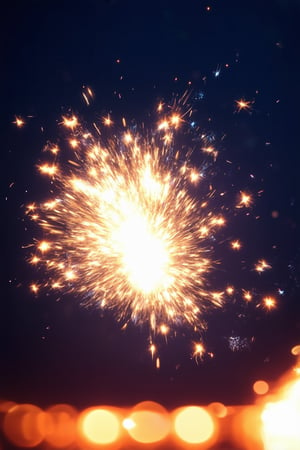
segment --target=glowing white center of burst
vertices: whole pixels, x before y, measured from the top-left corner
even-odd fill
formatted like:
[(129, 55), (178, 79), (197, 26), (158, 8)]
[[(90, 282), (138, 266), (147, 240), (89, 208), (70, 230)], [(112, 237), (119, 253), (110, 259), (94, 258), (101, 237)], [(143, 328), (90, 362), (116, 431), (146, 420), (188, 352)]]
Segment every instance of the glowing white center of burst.
[(170, 282), (170, 278), (168, 275), (169, 255), (164, 240), (152, 230), (147, 218), (137, 212), (131, 212), (122, 223), (119, 229), (117, 236), (122, 257), (123, 270), (133, 288), (142, 292), (148, 294), (159, 289), (166, 288)]

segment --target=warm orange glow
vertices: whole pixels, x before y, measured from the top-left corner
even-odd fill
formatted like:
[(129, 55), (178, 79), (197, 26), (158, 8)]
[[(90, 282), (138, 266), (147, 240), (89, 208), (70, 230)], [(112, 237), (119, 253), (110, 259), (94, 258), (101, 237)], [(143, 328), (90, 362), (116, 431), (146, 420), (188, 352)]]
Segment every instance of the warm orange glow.
[(103, 124), (107, 126), (111, 126), (113, 123), (113, 122), (109, 115), (108, 116), (103, 118)]
[(74, 149), (78, 147), (79, 143), (79, 141), (77, 139), (73, 138), (69, 140), (69, 142), (70, 146)]
[(41, 241), (38, 246), (37, 248), (43, 253), (49, 250), (50, 248), (50, 243), (46, 241)]
[(296, 356), (300, 356), (300, 345), (295, 345), (297, 346), (294, 346), (291, 350), (292, 355)]
[(214, 433), (215, 428), (213, 420), (210, 414), (203, 408), (195, 406), (189, 406), (180, 409), (176, 414), (175, 412), (174, 425), (175, 431), (178, 437), (185, 442), (192, 444), (198, 444), (203, 443), (211, 439)]
[(215, 416), (219, 418), (223, 418), (227, 416), (228, 411), (226, 406), (222, 403), (218, 402), (212, 402), (214, 403), (210, 403), (208, 407), (209, 411)]
[(170, 121), (172, 126), (176, 127), (174, 128), (178, 127), (181, 121), (181, 119), (179, 115), (178, 114), (174, 114), (173, 116), (172, 114)]
[(200, 342), (194, 342), (194, 346), (193, 357), (197, 359), (198, 358), (202, 358), (205, 352), (205, 348), (203, 344)]
[(79, 123), (77, 117), (73, 115), (74, 116), (68, 117), (64, 116), (62, 117), (63, 121), (63, 125), (68, 128), (73, 129), (79, 125)]
[(231, 244), (231, 248), (234, 250), (240, 250), (241, 248), (241, 244), (239, 240), (234, 240), (236, 241), (232, 241)]
[(235, 102), (237, 109), (238, 113), (239, 112), (242, 110), (250, 110), (252, 106), (253, 101), (247, 101), (243, 99), (239, 99), (241, 100), (236, 100)]
[(74, 408), (68, 405), (61, 404), (50, 407), (47, 411), (47, 429), (45, 439), (46, 442), (55, 448), (63, 448), (71, 445), (75, 441), (77, 432), (76, 427), (76, 420), (77, 414)]
[(263, 439), (265, 447), (265, 450), (276, 450), (280, 449), (289, 450), (296, 450), (300, 448), (300, 379), (290, 384), (286, 390), (282, 399), (276, 402), (267, 403), (262, 413), (261, 417), (263, 424)]
[(41, 173), (49, 176), (53, 176), (57, 173), (58, 169), (59, 168), (55, 165), (53, 164), (51, 165), (46, 163), (38, 167), (38, 169)]
[(25, 447), (29, 448), (34, 447), (41, 443), (44, 438), (44, 431), (45, 413), (43, 413), (41, 409), (36, 406), (29, 404), (22, 404), (10, 408), (4, 418), (3, 427), (3, 431), (10, 442), (20, 447)]
[(265, 395), (269, 390), (269, 386), (267, 382), (262, 380), (257, 380), (253, 385), (253, 391), (258, 395)]
[(239, 202), (236, 207), (239, 208), (245, 207), (249, 207), (252, 205), (253, 201), (252, 196), (249, 194), (245, 192), (240, 192), (240, 195)]
[(255, 266), (255, 270), (258, 272), (263, 272), (268, 269), (271, 269), (272, 267), (271, 265), (264, 260), (262, 259), (263, 260), (259, 260), (257, 264)]
[(31, 291), (36, 294), (39, 290), (39, 286), (37, 284), (33, 283), (30, 285), (30, 287)]
[(120, 423), (119, 419), (116, 414), (111, 411), (107, 409), (98, 408), (94, 408), (83, 412), (80, 420), (81, 426), (81, 430), (85, 438), (89, 441), (94, 444), (109, 444), (113, 443), (118, 440), (120, 433)]
[(169, 433), (170, 429), (170, 420), (166, 412), (162, 412), (150, 410), (145, 409), (132, 412), (129, 418), (126, 419), (126, 428), (130, 436), (136, 441), (140, 443), (147, 444), (158, 442), (166, 438)]
[(276, 307), (276, 302), (275, 298), (271, 297), (268, 296), (263, 299), (263, 305), (264, 305), (266, 309), (272, 309)]
[[(236, 443), (237, 447), (246, 450), (263, 450), (261, 444), (261, 439), (262, 427), (260, 417), (260, 409), (256, 406), (245, 406), (241, 407), (236, 407), (236, 414), (234, 415), (233, 422), (232, 437)], [(284, 447), (281, 449), (284, 450)]]
[(226, 293), (229, 295), (232, 295), (234, 292), (234, 287), (230, 286), (229, 285), (226, 289)]
[(246, 301), (250, 301), (252, 300), (252, 296), (250, 292), (251, 291), (245, 291), (244, 289), (243, 293), (243, 297)]
[(24, 118), (23, 120), (21, 117), (17, 117), (16, 115), (15, 120), (13, 123), (17, 125), (16, 126), (20, 128), (24, 126), (25, 124)]

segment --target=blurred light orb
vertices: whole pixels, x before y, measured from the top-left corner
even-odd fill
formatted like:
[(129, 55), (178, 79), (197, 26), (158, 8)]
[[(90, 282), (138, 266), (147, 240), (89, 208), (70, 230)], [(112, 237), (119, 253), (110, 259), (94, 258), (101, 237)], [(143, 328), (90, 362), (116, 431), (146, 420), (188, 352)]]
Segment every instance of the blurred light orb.
[(286, 391), (283, 399), (277, 402), (271, 402), (266, 404), (261, 416), (263, 424), (263, 439), (265, 447), (265, 450), (277, 450), (281, 449), (288, 450), (295, 450), (300, 449), (300, 379), (290, 385)]
[(130, 415), (126, 420), (127, 427), (125, 427), (132, 438), (139, 443), (148, 444), (158, 442), (166, 438), (169, 433), (171, 428), (171, 424), (169, 416), (167, 412), (160, 404), (149, 401), (138, 403), (133, 409)]
[(100, 409), (96, 408), (83, 413), (83, 416), (81, 428), (85, 438), (94, 444), (110, 444), (116, 441), (120, 434), (120, 423), (118, 417), (112, 412), (108, 410), (104, 409)]
[(76, 425), (77, 413), (75, 409), (69, 405), (65, 404), (58, 404), (48, 408), (46, 412), (48, 420), (47, 419), (47, 424), (45, 440), (51, 447), (58, 448), (64, 448), (71, 445), (76, 439)]
[(195, 406), (189, 406), (180, 409), (175, 415), (174, 424), (175, 431), (179, 438), (184, 441), (191, 444), (199, 444), (207, 441), (213, 436), (215, 428), (213, 420), (209, 413), (203, 408)]
[(295, 345), (297, 346), (294, 346), (291, 350), (292, 355), (296, 356), (300, 356), (300, 345)]
[(30, 404), (21, 404), (12, 407), (7, 412), (4, 418), (3, 425), (3, 431), (10, 442), (20, 447), (30, 448), (38, 445), (43, 441), (45, 433), (45, 420), (46, 414), (37, 406)]
[(266, 381), (262, 380), (257, 380), (253, 385), (253, 391), (258, 395), (265, 395), (269, 390), (269, 385)]

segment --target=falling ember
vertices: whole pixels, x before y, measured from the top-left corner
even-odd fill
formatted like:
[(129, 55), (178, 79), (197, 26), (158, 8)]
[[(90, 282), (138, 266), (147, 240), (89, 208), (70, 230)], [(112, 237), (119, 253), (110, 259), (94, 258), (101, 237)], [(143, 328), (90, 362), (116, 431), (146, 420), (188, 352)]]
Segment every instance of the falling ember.
[(204, 354), (205, 354), (205, 348), (203, 344), (195, 342), (194, 345), (193, 357), (196, 359), (202, 359)]

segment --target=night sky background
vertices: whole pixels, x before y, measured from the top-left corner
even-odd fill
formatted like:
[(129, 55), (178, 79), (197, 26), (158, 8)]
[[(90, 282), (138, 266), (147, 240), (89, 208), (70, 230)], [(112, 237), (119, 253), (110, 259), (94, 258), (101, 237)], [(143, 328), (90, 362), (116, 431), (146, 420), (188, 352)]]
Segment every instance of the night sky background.
[[(295, 0), (229, 1), (136, 1), (132, 0), (36, 1), (8, 1), (1, 8), (0, 30), (1, 40), (0, 128), (1, 138), (1, 226), (0, 397), (19, 402), (33, 403), (42, 407), (65, 402), (80, 408), (98, 404), (131, 405), (143, 400), (157, 401), (169, 408), (190, 403), (206, 404), (213, 401), (235, 404), (251, 403), (254, 398), (252, 386), (257, 379), (275, 381), (295, 363), (289, 349), (300, 342), (299, 273), (299, 250), (297, 214), (297, 187), (299, 178), (300, 2)], [(43, 275), (27, 263), (28, 251), (22, 247), (32, 242), (39, 232), (25, 214), (25, 204), (48, 198), (49, 184), (35, 170), (43, 147), (48, 140), (55, 142), (60, 134), (58, 122), (63, 114), (71, 110), (87, 123), (108, 113), (117, 118), (125, 117), (152, 127), (155, 121), (153, 113), (159, 101), (171, 102), (174, 95), (180, 96), (188, 87), (200, 127), (213, 133), (220, 152), (220, 163), (215, 163), (214, 184), (225, 189), (227, 182), (239, 191), (243, 187), (254, 193), (255, 201), (249, 218), (242, 214), (230, 217), (216, 256), (225, 262), (219, 272), (212, 274), (210, 282), (218, 287), (227, 282), (250, 286), (258, 295), (273, 294), (278, 302), (278, 309), (268, 312), (237, 299), (222, 310), (207, 313), (208, 330), (203, 335), (205, 347), (215, 355), (196, 362), (192, 357), (191, 334), (188, 328), (179, 329), (176, 338), (170, 336), (167, 343), (159, 342), (160, 370), (156, 369), (148, 349), (148, 329), (131, 325), (123, 332), (111, 313), (80, 307), (80, 299), (67, 295), (43, 292), (36, 297), (30, 292), (29, 285)], [(260, 276), (250, 270), (260, 257), (272, 264), (272, 270)], [(235, 236), (245, 243), (242, 253), (228, 252), (228, 239)], [(81, 95), (83, 86), (91, 86), (96, 98), (88, 108)], [(236, 112), (235, 101), (241, 98), (254, 102), (251, 111)], [(233, 161), (234, 169), (224, 178), (223, 164), (226, 159)], [(15, 116), (22, 116), (27, 123), (21, 128), (15, 127)], [(238, 351), (232, 348), (230, 337), (238, 337), (241, 344)], [(248, 270), (238, 270), (244, 257)]]

